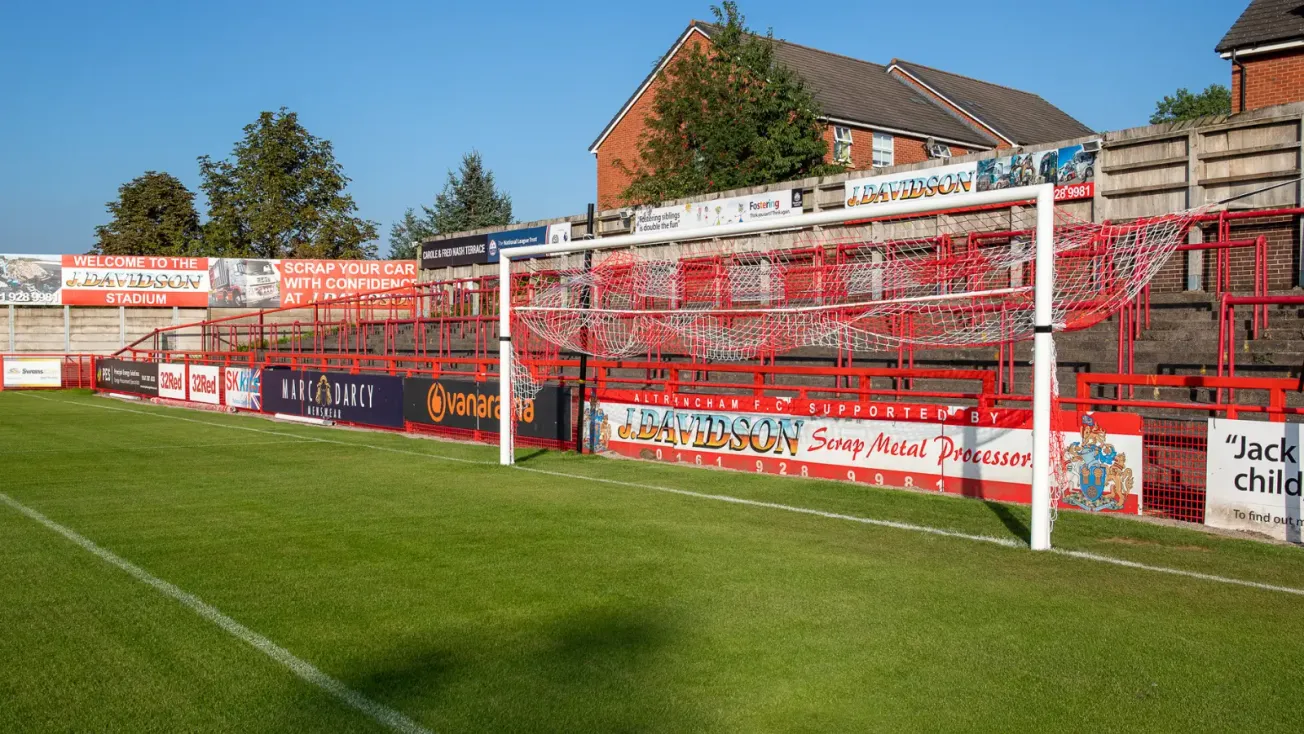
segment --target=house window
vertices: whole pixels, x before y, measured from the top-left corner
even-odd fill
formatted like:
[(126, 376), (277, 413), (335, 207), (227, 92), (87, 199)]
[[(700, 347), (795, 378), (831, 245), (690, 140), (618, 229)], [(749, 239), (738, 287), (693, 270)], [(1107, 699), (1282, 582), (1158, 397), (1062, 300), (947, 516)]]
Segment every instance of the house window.
[(834, 131), (835, 135), (834, 152), (834, 162), (839, 164), (848, 165), (852, 165), (851, 149), (853, 142), (852, 133), (849, 127), (835, 126)]
[(876, 167), (885, 167), (894, 165), (894, 140), (892, 135), (888, 134), (875, 132), (873, 135), (873, 165)]

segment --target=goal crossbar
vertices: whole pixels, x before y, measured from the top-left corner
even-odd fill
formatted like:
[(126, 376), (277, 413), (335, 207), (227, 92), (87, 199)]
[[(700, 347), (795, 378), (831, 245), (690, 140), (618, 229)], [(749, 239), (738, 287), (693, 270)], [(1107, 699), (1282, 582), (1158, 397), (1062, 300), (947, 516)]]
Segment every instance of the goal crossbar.
[[(862, 306), (904, 304), (917, 304), (964, 300), (973, 300), (1028, 292), (1035, 289), (1031, 286), (1003, 288), (952, 294), (944, 294), (833, 304), (786, 308), (781, 311), (788, 313), (812, 313), (842, 310), (854, 310)], [(516, 311), (568, 313), (583, 312), (589, 309), (579, 307), (517, 306)], [(734, 309), (710, 309), (710, 314), (723, 315), (749, 315), (764, 314), (775, 310), (762, 308)], [(617, 309), (605, 309), (607, 313), (634, 316), (644, 314), (661, 313), (655, 310)], [(684, 308), (684, 312), (691, 313), (705, 310), (701, 309)]]
[(887, 202), (863, 208), (853, 207), (801, 214), (780, 221), (764, 220), (717, 226), (694, 236), (673, 232), (650, 232), (503, 249), (499, 249), (499, 314), (500, 464), (507, 466), (514, 464), (511, 320), (511, 263), (515, 260), (544, 256), (675, 243), (693, 239), (734, 237), (747, 234), (779, 232), (913, 215), (919, 215), (1031, 201), (1036, 209), (1033, 323), (1034, 343), (1032, 509), (1031, 547), (1035, 550), (1049, 549), (1051, 517), (1051, 430), (1053, 342), (1052, 309), (1054, 266), (1054, 185), (1043, 184), (948, 196), (942, 203), (927, 199)]

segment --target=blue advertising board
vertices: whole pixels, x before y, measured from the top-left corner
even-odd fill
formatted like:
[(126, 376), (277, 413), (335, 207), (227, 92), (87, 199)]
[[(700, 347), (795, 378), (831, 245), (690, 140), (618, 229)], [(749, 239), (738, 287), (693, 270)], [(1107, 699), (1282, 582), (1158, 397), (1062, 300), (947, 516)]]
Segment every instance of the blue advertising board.
[(264, 412), (288, 414), (318, 419), (400, 429), (404, 428), (403, 405), (403, 381), (401, 377), (376, 374), (352, 374), (306, 370), (274, 369), (269, 368), (262, 371), (262, 408)]
[(494, 263), (498, 262), (500, 250), (518, 247), (546, 244), (547, 240), (547, 226), (540, 226), (488, 234), (487, 262)]

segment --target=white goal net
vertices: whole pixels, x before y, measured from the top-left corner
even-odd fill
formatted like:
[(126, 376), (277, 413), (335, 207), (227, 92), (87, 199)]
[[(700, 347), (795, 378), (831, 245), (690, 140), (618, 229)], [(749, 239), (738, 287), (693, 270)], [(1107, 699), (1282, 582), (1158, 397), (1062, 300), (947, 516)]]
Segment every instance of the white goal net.
[(967, 197), (970, 208), (958, 209), (954, 198), (941, 210), (886, 204), (868, 212), (840, 211), (785, 220), (785, 227), (859, 215), (876, 219), (817, 229), (757, 232), (749, 236), (688, 242), (658, 241), (645, 235), (585, 242), (591, 253), (534, 248), (509, 255), (511, 351), (513, 395), (528, 399), (550, 376), (555, 356), (580, 353), (608, 359), (658, 359), (676, 357), (723, 362), (770, 358), (807, 348), (871, 354), (907, 346), (924, 350), (981, 347), (1029, 339), (1043, 331), (1047, 343), (1037, 356), (1047, 379), (1054, 380), (1051, 331), (1082, 329), (1104, 320), (1137, 295), (1168, 260), (1192, 223), (1189, 212), (1110, 226), (1079, 220), (1053, 207), (1047, 190), (1017, 189)]

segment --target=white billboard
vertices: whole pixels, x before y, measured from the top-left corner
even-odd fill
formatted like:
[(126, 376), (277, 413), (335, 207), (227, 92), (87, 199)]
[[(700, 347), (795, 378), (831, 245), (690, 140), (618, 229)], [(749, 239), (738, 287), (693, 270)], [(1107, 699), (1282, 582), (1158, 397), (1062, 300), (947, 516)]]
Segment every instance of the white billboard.
[[(746, 196), (660, 207), (642, 207), (635, 212), (634, 233), (661, 232), (682, 232), (689, 233), (714, 227), (768, 219), (778, 219), (801, 214), (803, 210), (802, 191), (796, 188)], [(704, 237), (710, 234), (703, 232)]]
[(190, 365), (188, 383), (189, 391), (189, 400), (197, 402), (218, 405), (220, 401), (219, 396), (219, 385), (221, 378), (220, 372), (221, 368), (215, 366), (199, 365)]
[(849, 180), (844, 183), (844, 196), (847, 207), (868, 206), (872, 204), (919, 199), (943, 200), (947, 198), (976, 191), (978, 162), (970, 162)]
[(1209, 422), (1206, 473), (1206, 496), (1205, 525), (1254, 532), (1289, 542), (1304, 542), (1301, 502), (1300, 424), (1236, 420), (1211, 418)]
[(186, 400), (186, 365), (162, 363), (158, 365), (158, 397), (179, 400)]
[(61, 388), (62, 366), (61, 360), (57, 358), (38, 358), (4, 357), (3, 362), (3, 388)]
[(232, 368), (228, 367), (224, 371), (225, 404), (232, 407), (254, 410), (261, 410), (261, 370), (249, 368)]

